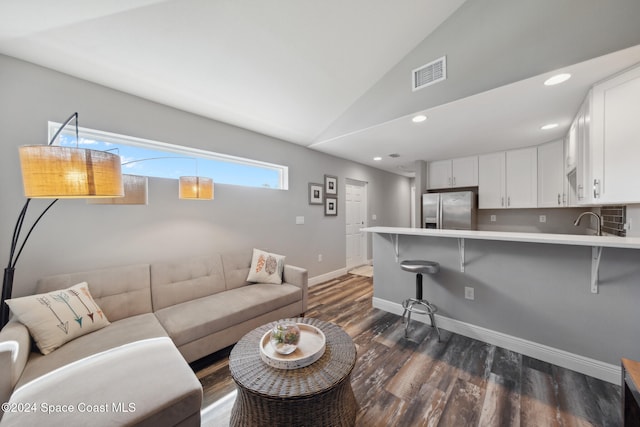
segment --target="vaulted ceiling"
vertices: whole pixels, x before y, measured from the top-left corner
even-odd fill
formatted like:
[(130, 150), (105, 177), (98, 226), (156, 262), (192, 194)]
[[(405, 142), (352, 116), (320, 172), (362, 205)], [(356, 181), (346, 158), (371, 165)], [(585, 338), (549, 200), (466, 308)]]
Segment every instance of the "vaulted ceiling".
[[(506, 0), (413, 0), (391, 2), (386, 0), (280, 0), (276, 1), (220, 0), (60, 0), (1, 0), (0, 5), (0, 53), (12, 56), (157, 102), (345, 158), (410, 176), (413, 162), (473, 154), (536, 144), (562, 136), (591, 84), (609, 75), (640, 62), (640, 3), (635, 0), (541, 0), (525, 2)], [(442, 56), (447, 57), (447, 81), (416, 91), (411, 91), (411, 70)], [(540, 81), (556, 71), (570, 71), (574, 77), (567, 83), (554, 89), (543, 88)], [(561, 126), (548, 133), (541, 133), (539, 127), (552, 120)], [(409, 119), (420, 111), (429, 118), (418, 126)]]

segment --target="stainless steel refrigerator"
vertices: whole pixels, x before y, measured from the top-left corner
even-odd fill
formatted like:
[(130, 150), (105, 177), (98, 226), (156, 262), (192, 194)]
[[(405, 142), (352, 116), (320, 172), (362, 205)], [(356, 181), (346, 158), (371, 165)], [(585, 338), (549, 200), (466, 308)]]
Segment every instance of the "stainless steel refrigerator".
[(423, 228), (472, 230), (476, 229), (476, 219), (477, 213), (476, 194), (472, 191), (461, 191), (457, 192), (427, 193), (422, 195), (423, 209)]

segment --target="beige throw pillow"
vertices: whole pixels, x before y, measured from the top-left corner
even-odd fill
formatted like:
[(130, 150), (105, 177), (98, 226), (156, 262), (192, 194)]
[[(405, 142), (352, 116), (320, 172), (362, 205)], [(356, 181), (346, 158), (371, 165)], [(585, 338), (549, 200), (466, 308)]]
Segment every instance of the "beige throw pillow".
[(282, 275), (284, 267), (285, 256), (270, 253), (256, 249), (253, 249), (253, 254), (251, 266), (247, 280), (248, 282), (282, 284)]
[(67, 342), (86, 334), (104, 327), (110, 324), (106, 316), (94, 301), (90, 293), (86, 281), (66, 289), (41, 294), (11, 299), (6, 301), (14, 315), (27, 327), (36, 344), (42, 353), (46, 355)]

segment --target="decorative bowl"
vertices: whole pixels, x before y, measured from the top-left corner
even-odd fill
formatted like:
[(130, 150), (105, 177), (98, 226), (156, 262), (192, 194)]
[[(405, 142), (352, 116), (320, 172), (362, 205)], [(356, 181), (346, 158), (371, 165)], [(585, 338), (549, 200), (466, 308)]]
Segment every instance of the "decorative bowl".
[(296, 323), (290, 322), (278, 322), (271, 331), (270, 339), (270, 343), (274, 350), (278, 353), (287, 355), (293, 353), (297, 348), (300, 337), (300, 329)]

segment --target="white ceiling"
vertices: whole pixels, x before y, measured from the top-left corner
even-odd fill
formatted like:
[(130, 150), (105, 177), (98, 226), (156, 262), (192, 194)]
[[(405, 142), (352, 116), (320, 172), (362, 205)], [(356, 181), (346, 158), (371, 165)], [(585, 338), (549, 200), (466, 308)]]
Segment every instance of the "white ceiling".
[(2, 0), (0, 4), (0, 52), (155, 101), (292, 142), (307, 145), (392, 67), (462, 4), (464, 0), (416, 0), (399, 3), (386, 0), (283, 0), (273, 1), (151, 0), (70, 0), (53, 2), (48, 0)]
[[(321, 142), (317, 137), (463, 4), (466, 0), (409, 0), (398, 2), (383, 0), (279, 0), (275, 2), (255, 0), (18, 0), (1, 0), (0, 5), (0, 52), (128, 93), (348, 159), (409, 176), (414, 161), (447, 158), (537, 144), (562, 136), (591, 83), (640, 61), (640, 46), (566, 68), (575, 76), (567, 83), (549, 89), (541, 85), (547, 74), (429, 109), (428, 120), (417, 126), (407, 116)], [(560, 123), (559, 129), (543, 134), (538, 127), (551, 121)], [(400, 153), (398, 160), (387, 157), (390, 153)], [(382, 162), (373, 162), (373, 156), (384, 156)]]

